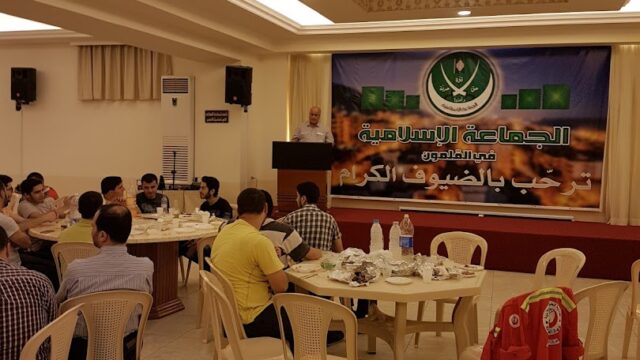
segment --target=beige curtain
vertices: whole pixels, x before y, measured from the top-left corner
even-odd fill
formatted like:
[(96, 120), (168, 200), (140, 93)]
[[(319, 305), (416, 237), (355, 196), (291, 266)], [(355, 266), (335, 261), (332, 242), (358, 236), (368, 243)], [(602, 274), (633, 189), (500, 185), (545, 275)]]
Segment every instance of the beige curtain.
[(607, 147), (606, 154), (605, 214), (608, 223), (618, 225), (640, 225), (640, 98), (640, 72), (636, 69), (640, 63), (640, 45), (621, 45), (612, 47), (612, 56)]
[(172, 60), (171, 56), (147, 50), (125, 45), (97, 45), (93, 46), (80, 46), (78, 52), (78, 96), (80, 100), (155, 100), (160, 98), (160, 78), (164, 75), (172, 75)]
[(331, 68), (330, 55), (320, 54), (307, 54), (305, 55), (292, 55), (290, 59), (290, 80), (289, 103), (289, 127), (291, 135), (299, 124), (307, 120), (310, 107), (318, 105), (321, 109), (321, 123), (330, 128), (331, 112)]

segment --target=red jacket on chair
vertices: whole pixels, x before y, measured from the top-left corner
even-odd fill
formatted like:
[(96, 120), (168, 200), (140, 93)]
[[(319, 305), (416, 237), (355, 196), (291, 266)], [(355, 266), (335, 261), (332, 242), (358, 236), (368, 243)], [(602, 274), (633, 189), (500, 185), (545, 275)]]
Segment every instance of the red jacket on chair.
[(577, 311), (574, 296), (570, 288), (546, 288), (521, 295), (510, 299), (503, 305), (496, 323), (490, 332), (483, 349), (481, 360), (524, 360), (528, 359), (543, 360), (577, 360), (584, 353), (584, 348), (578, 336), (578, 326)]

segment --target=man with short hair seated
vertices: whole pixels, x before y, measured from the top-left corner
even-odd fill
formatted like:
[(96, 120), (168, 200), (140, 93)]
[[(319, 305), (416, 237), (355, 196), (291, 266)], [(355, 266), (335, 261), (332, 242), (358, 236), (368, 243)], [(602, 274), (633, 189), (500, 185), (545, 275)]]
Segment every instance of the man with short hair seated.
[[(151, 293), (152, 289), (153, 264), (150, 259), (130, 255), (127, 251), (126, 242), (130, 234), (132, 225), (132, 214), (126, 207), (116, 204), (109, 204), (101, 207), (96, 214), (92, 222), (92, 237), (94, 245), (99, 248), (98, 255), (91, 257), (72, 261), (64, 274), (62, 283), (56, 297), (59, 304), (67, 299), (91, 293), (114, 290), (130, 290)], [(123, 341), (125, 359), (136, 359), (136, 338), (140, 309), (135, 309), (127, 324)], [(86, 359), (87, 338), (86, 326), (83, 321), (79, 321), (73, 341), (69, 359)]]
[(151, 173), (147, 173), (141, 177), (142, 189), (143, 191), (136, 195), (136, 204), (140, 210), (141, 213), (156, 213), (156, 209), (162, 206), (162, 199), (166, 197), (167, 210), (170, 206), (168, 196), (158, 193), (158, 179), (156, 175)]
[[(288, 279), (272, 242), (258, 231), (267, 216), (267, 207), (264, 194), (260, 190), (253, 188), (249, 188), (242, 191), (237, 198), (238, 210), (238, 219), (224, 227), (214, 242), (212, 250), (212, 263), (230, 282), (236, 297), (239, 314), (245, 331), (248, 337), (259, 337), (264, 336), (280, 338), (278, 322), (275, 308), (271, 300), (271, 293), (279, 293), (286, 292), (288, 285)], [(290, 324), (284, 313), (284, 318), (283, 322), (286, 338), (292, 345), (293, 339)]]
[(57, 209), (56, 202), (53, 198), (47, 197), (44, 192), (44, 186), (41, 180), (33, 178), (28, 178), (21, 182), (20, 188), (21, 188), (23, 199), (19, 204), (18, 209), (18, 214), (25, 219), (38, 218), (52, 212), (56, 214), (56, 217), (63, 217), (65, 212), (70, 208), (70, 197), (63, 197), (63, 205)]
[(54, 200), (58, 200), (59, 196), (57, 192), (53, 187), (46, 185), (45, 180), (42, 174), (38, 172), (31, 172), (27, 177), (28, 179), (31, 178), (39, 180), (43, 183), (44, 187), (44, 193), (46, 197), (50, 197)]
[[(0, 226), (0, 359), (7, 360), (18, 360), (22, 349), (28, 340), (35, 334), (49, 323), (55, 319), (56, 311), (53, 286), (50, 281), (42, 274), (9, 263), (9, 238), (4, 229)], [(36, 359), (40, 360), (49, 359), (49, 346), (47, 341), (39, 350)]]
[(7, 194), (8, 202), (2, 211), (6, 215), (10, 217), (17, 222), (21, 222), (25, 219), (17, 214), (17, 206), (19, 203), (21, 195), (14, 192), (13, 180), (10, 176), (2, 174), (0, 177), (0, 181), (4, 186), (6, 190)]
[(69, 242), (82, 242), (91, 243), (93, 242), (91, 233), (92, 229), (91, 222), (96, 213), (103, 203), (103, 199), (100, 193), (93, 191), (87, 191), (80, 196), (78, 200), (78, 210), (81, 214), (81, 218), (78, 222), (61, 232), (58, 238), (58, 243)]
[(123, 183), (122, 178), (118, 176), (108, 176), (103, 178), (101, 182), (101, 191), (107, 205), (113, 203), (121, 205), (126, 206), (125, 189)]
[(232, 218), (233, 214), (232, 208), (227, 200), (219, 196), (220, 182), (215, 177), (203, 176), (200, 189), (200, 198), (204, 200), (200, 208), (201, 211), (206, 211), (218, 218), (223, 218), (228, 220)]
[(322, 258), (322, 251), (318, 249), (309, 246), (301, 237), (296, 230), (289, 225), (284, 223), (275, 221), (272, 217), (274, 207), (271, 195), (266, 190), (261, 190), (265, 196), (267, 207), (267, 217), (261, 227), (260, 232), (271, 240), (274, 246), (281, 249), (282, 253), (280, 259), (284, 266), (288, 268), (288, 258), (295, 262), (299, 262), (305, 260), (314, 260)]

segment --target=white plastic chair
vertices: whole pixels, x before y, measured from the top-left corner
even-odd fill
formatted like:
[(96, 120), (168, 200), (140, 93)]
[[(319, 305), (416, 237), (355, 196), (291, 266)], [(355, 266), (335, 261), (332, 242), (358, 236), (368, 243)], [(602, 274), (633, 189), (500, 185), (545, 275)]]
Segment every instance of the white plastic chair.
[[(572, 288), (572, 285), (585, 263), (586, 259), (585, 255), (581, 251), (571, 248), (560, 248), (549, 251), (541, 256), (538, 261), (535, 274), (534, 274), (532, 290), (537, 290), (546, 287), (563, 287)], [(550, 285), (545, 285), (546, 276), (545, 276), (547, 267), (552, 260), (555, 260), (556, 270), (555, 277)]]
[(114, 291), (99, 292), (80, 296), (66, 300), (60, 306), (59, 312), (63, 312), (77, 305), (85, 305), (81, 309), (86, 324), (88, 339), (87, 357), (96, 360), (123, 360), (123, 340), (125, 333), (126, 325), (135, 309), (140, 305), (142, 309), (137, 330), (136, 347), (136, 358), (140, 358), (143, 335), (153, 298), (149, 293), (133, 291), (120, 290)]
[[(205, 298), (210, 304), (210, 308), (211, 320), (213, 324), (219, 323), (219, 317), (221, 317), (225, 332), (227, 336), (228, 345), (222, 349), (221, 336), (216, 336), (214, 330), (214, 344), (215, 348), (214, 359), (218, 357), (224, 360), (254, 360), (267, 359), (272, 360), (279, 359), (283, 359), (283, 350), (279, 339), (268, 337), (247, 338), (244, 332), (242, 325), (237, 320), (234, 314), (236, 306), (230, 302), (221, 289), (224, 286), (218, 281), (217, 277), (201, 269), (200, 275), (203, 281), (203, 286), (205, 293)], [(242, 329), (241, 333), (238, 329)]]
[(45, 340), (50, 339), (50, 360), (64, 360), (68, 359), (71, 344), (74, 333), (75, 327), (80, 309), (84, 305), (80, 304), (71, 308), (39, 331), (30, 338), (24, 346), (20, 354), (20, 360), (36, 360), (38, 352), (42, 344)]
[[(636, 260), (631, 267), (631, 302), (630, 307), (626, 315), (625, 329), (622, 353), (622, 358), (627, 358), (631, 335), (634, 323), (638, 319), (640, 319), (639, 293), (639, 283), (638, 283), (640, 276), (640, 260)], [(636, 357), (638, 357), (640, 353), (640, 329), (639, 331), (638, 344), (636, 352)]]
[(97, 255), (98, 249), (92, 243), (78, 242), (65, 242), (63, 243), (56, 243), (51, 248), (52, 255), (55, 263), (59, 281), (62, 282), (64, 274), (68, 265), (74, 260), (91, 257)]
[(576, 304), (587, 298), (589, 301), (589, 323), (586, 337), (583, 342), (584, 344), (584, 353), (583, 360), (593, 360), (608, 359), (608, 340), (610, 331), (615, 315), (616, 309), (621, 298), (628, 286), (628, 282), (618, 281), (611, 281), (592, 286), (581, 290), (575, 293)]
[[(447, 257), (451, 260), (459, 264), (471, 264), (472, 259), (476, 248), (480, 249), (480, 265), (484, 266), (488, 249), (488, 245), (485, 239), (476, 234), (465, 232), (455, 231), (440, 234), (434, 237), (431, 243), (430, 250), (431, 257), (437, 255), (440, 244), (444, 243), (447, 253)], [(450, 299), (442, 299), (436, 300), (436, 322), (443, 322), (444, 304), (457, 304), (457, 297)], [(423, 318), (425, 302), (421, 301), (418, 305), (418, 321)], [(419, 345), (420, 333), (417, 333), (415, 337), (415, 346)], [(436, 336), (441, 336), (441, 331), (436, 331)], [(477, 310), (474, 310), (473, 315), (477, 318)], [(477, 330), (474, 338), (477, 340)]]
[[(273, 301), (278, 318), (283, 349), (288, 349), (284, 336), (283, 321), (281, 315), (282, 307), (286, 311), (293, 331), (295, 360), (312, 359), (324, 360), (331, 359), (346, 359), (338, 356), (327, 355), (327, 334), (332, 321), (339, 321), (343, 323), (345, 331), (347, 360), (357, 360), (357, 320), (353, 312), (343, 305), (318, 297), (302, 294), (282, 293), (274, 296)], [(286, 360), (292, 359), (288, 354), (284, 356)]]
[(475, 334), (471, 328), (477, 325), (476, 319), (473, 314), (478, 297), (463, 297), (456, 305), (453, 312), (453, 322), (458, 360), (480, 360), (483, 346), (478, 344), (474, 338)]

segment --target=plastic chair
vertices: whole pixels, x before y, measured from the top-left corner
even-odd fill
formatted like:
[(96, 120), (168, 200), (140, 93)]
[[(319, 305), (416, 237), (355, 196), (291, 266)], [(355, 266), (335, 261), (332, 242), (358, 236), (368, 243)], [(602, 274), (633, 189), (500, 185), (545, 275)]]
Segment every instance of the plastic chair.
[[(488, 249), (488, 245), (485, 239), (475, 234), (466, 232), (455, 231), (440, 234), (434, 237), (431, 243), (430, 252), (431, 256), (437, 255), (440, 244), (444, 243), (447, 251), (447, 257), (451, 260), (459, 264), (471, 264), (472, 258), (476, 248), (480, 248), (480, 265), (484, 266)], [(457, 298), (441, 299), (436, 300), (436, 322), (443, 322), (444, 304), (457, 304)], [(418, 321), (423, 318), (425, 302), (421, 301), (418, 305)], [(415, 346), (419, 345), (420, 333), (417, 333), (415, 337)], [(441, 332), (436, 330), (436, 336), (441, 336)], [(477, 309), (474, 314), (477, 319)], [(477, 340), (477, 334), (473, 337)]]
[[(208, 238), (199, 239), (197, 242), (197, 247), (198, 269), (203, 271), (204, 265), (204, 249), (207, 245), (211, 247), (215, 239), (215, 235), (214, 237)], [(184, 286), (187, 286), (188, 281), (192, 262), (189, 258), (188, 261), (185, 275), (183, 257), (179, 257), (179, 261), (181, 276), (182, 281)], [(202, 304), (202, 301), (199, 303)]]
[(586, 299), (589, 299), (589, 320), (586, 337), (583, 342), (584, 344), (584, 353), (583, 360), (607, 359), (608, 341), (610, 331), (615, 315), (616, 309), (621, 298), (628, 286), (628, 282), (618, 281), (611, 281), (592, 286), (581, 290), (575, 293), (575, 298), (577, 304)]
[(73, 260), (91, 257), (97, 255), (98, 249), (92, 244), (81, 242), (66, 242), (64, 243), (57, 243), (52, 246), (51, 250), (56, 267), (58, 279), (61, 283), (63, 279), (63, 275), (66, 271), (67, 267)]
[[(638, 294), (639, 286), (638, 282), (640, 277), (640, 260), (636, 260), (631, 267), (631, 302), (629, 310), (626, 315), (625, 329), (622, 353), (622, 358), (627, 358), (632, 331), (635, 320), (640, 319), (640, 310)], [(640, 335), (638, 341), (638, 346), (636, 352), (636, 357), (638, 357), (640, 353)]]
[(475, 334), (471, 328), (478, 325), (473, 313), (478, 297), (468, 297), (460, 298), (460, 300), (455, 307), (452, 315), (458, 360), (480, 360), (483, 346), (478, 344), (474, 338)]
[[(585, 263), (586, 259), (585, 255), (581, 251), (570, 248), (560, 248), (549, 251), (541, 256), (537, 264), (533, 280), (533, 286), (532, 290), (537, 290), (547, 286), (558, 287), (565, 287), (572, 288), (572, 285)], [(555, 279), (551, 285), (545, 285), (545, 279), (546, 270), (550, 262), (555, 259), (556, 268)]]
[(119, 290), (115, 291), (100, 292), (84, 295), (69, 299), (61, 304), (59, 312), (63, 312), (79, 304), (86, 304), (81, 310), (85, 320), (88, 336), (88, 346), (87, 353), (89, 358), (96, 360), (123, 360), (123, 348), (122, 344), (126, 325), (137, 306), (140, 305), (142, 308), (137, 331), (136, 348), (136, 359), (140, 358), (143, 334), (153, 298), (150, 294), (143, 292)]
[[(329, 359), (346, 359), (341, 357), (327, 355), (327, 346), (326, 342), (328, 330), (332, 320), (340, 321), (344, 324), (346, 343), (347, 360), (357, 360), (357, 320), (352, 311), (340, 304), (318, 297), (302, 294), (282, 293), (274, 295), (273, 300), (278, 318), (283, 349), (288, 348), (285, 340), (281, 312), (282, 307), (286, 310), (293, 331), (295, 360), (310, 359), (324, 360)], [(288, 353), (284, 359), (290, 359)]]
[(71, 308), (39, 331), (30, 338), (24, 346), (20, 354), (20, 360), (35, 360), (42, 343), (50, 338), (50, 360), (66, 360), (68, 357), (78, 315), (83, 305), (79, 304)]
[(224, 327), (224, 331), (227, 336), (228, 344), (224, 349), (221, 345), (221, 336), (216, 337), (214, 332), (214, 339), (215, 347), (214, 358), (220, 358), (224, 360), (236, 360), (283, 359), (283, 350), (278, 339), (267, 337), (247, 338), (244, 332), (242, 325), (234, 315), (237, 309), (225, 295), (222, 289), (223, 284), (219, 282), (216, 276), (201, 269), (200, 274), (203, 281), (203, 286), (205, 293), (205, 297), (208, 301), (210, 305), (211, 322), (215, 324), (219, 323), (220, 316)]

